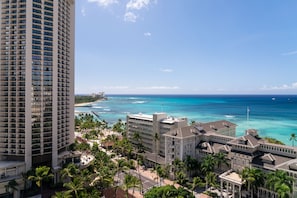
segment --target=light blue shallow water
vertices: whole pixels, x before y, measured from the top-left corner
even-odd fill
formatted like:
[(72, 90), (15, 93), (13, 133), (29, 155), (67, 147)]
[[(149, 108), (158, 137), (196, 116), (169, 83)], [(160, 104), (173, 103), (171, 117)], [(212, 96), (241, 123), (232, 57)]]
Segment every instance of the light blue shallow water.
[[(75, 107), (76, 112), (89, 112), (93, 111), (100, 115), (100, 118), (105, 120), (112, 125), (119, 119), (125, 120), (127, 114), (132, 113), (152, 114), (156, 112), (166, 112), (168, 115), (176, 117), (187, 117), (189, 121), (205, 122), (225, 119), (237, 124), (237, 136), (243, 135), (246, 128), (253, 128), (259, 131), (260, 136), (266, 136), (273, 137), (289, 145), (291, 144), (289, 139), (291, 133), (297, 133), (297, 95), (211, 95), (110, 95), (106, 101), (100, 101), (93, 104), (92, 107)], [(249, 114), (246, 113), (249, 108)]]

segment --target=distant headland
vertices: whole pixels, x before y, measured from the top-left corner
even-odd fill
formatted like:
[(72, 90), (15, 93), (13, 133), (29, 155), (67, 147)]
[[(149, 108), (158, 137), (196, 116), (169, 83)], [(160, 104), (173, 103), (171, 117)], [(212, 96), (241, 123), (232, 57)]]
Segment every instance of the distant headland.
[(100, 93), (95, 93), (88, 95), (75, 95), (75, 106), (77, 107), (82, 106), (80, 107), (85, 106), (91, 106), (92, 103), (100, 100), (107, 100), (107, 97), (106, 97), (104, 92), (98, 92)]

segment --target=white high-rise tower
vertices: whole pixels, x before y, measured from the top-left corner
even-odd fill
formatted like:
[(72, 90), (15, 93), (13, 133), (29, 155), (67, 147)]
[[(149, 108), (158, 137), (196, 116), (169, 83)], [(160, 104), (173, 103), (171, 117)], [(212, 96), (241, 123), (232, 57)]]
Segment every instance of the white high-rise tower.
[(58, 156), (73, 142), (74, 134), (74, 16), (75, 12), (74, 7), (74, 0), (0, 0), (0, 7), (1, 40), (0, 45), (1, 50), (0, 79), (0, 161), (19, 162), (25, 162), (25, 170), (43, 164), (54, 167), (58, 165)]

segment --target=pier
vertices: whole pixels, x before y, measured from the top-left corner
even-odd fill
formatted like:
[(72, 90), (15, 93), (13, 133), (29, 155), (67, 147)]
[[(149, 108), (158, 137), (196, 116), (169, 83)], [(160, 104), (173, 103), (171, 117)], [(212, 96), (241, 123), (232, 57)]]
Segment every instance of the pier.
[(90, 112), (98, 118), (96, 119), (100, 119), (100, 118), (99, 114), (93, 111)]

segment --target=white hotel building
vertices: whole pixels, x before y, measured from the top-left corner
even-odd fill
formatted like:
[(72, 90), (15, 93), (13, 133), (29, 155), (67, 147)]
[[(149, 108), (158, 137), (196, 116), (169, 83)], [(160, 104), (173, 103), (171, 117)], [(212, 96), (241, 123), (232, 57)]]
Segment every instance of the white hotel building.
[[(146, 115), (139, 114), (127, 116), (127, 122), (128, 136), (133, 143), (133, 133), (139, 133), (147, 152), (145, 156), (148, 161), (161, 164), (172, 164), (175, 159), (183, 160), (190, 156), (199, 160), (208, 155), (219, 153), (225, 153), (230, 164), (230, 167), (224, 167), (219, 171), (226, 171), (219, 176), (222, 188), (227, 185), (232, 191), (233, 197), (249, 197), (241, 193), (241, 188), (244, 182), (241, 179), (238, 174), (244, 167), (255, 167), (261, 169), (265, 172), (280, 170), (285, 171), (296, 180), (293, 185), (293, 197), (297, 197), (297, 148), (289, 146), (269, 143), (258, 135), (257, 131), (253, 129), (246, 130), (246, 135), (239, 137), (235, 137), (236, 129), (236, 125), (225, 120), (205, 123), (198, 123), (188, 126), (186, 118), (178, 119), (169, 117), (163, 113), (162, 114)], [(277, 197), (277, 194), (264, 188), (259, 188), (258, 195), (264, 198)], [(160, 142), (153, 140), (156, 132), (160, 137)], [(154, 155), (149, 155), (158, 153), (157, 159)]]
[[(187, 126), (188, 122), (186, 118), (176, 118), (167, 116), (165, 113), (155, 113), (152, 115), (140, 114), (133, 114), (127, 115), (127, 127), (128, 137), (132, 142), (132, 143), (136, 144), (134, 137), (134, 133), (138, 133), (142, 142), (145, 151), (156, 154), (160, 155), (161, 157), (165, 157), (165, 139), (164, 134), (173, 129), (182, 127)], [(155, 141), (156, 133), (159, 140)]]

